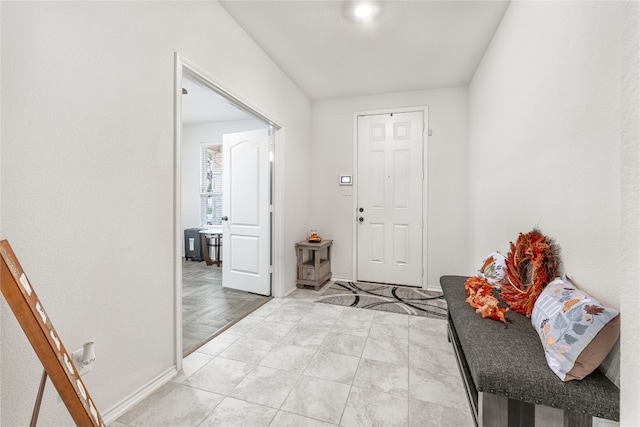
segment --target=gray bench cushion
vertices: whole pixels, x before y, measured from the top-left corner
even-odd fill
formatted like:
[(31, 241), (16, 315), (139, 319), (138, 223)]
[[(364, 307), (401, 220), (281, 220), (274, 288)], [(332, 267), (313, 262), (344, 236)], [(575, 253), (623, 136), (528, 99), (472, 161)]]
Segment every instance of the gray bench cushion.
[(468, 296), (463, 286), (468, 277), (461, 276), (442, 276), (440, 282), (448, 306), (449, 314), (457, 332), (465, 358), (478, 391), (502, 395), (516, 400), (578, 412), (586, 415), (619, 421), (619, 390), (604, 374), (597, 370), (582, 380), (563, 382), (548, 368), (540, 340), (529, 319), (512, 311), (506, 313), (507, 324), (489, 319), (482, 318), (465, 300)]

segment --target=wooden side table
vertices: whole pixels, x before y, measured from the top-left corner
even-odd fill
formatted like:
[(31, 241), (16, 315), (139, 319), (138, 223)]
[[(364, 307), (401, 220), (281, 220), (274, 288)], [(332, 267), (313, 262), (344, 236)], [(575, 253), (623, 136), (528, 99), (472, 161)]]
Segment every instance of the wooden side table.
[[(296, 286), (301, 289), (306, 285), (313, 286), (316, 291), (327, 281), (331, 278), (331, 248), (333, 240), (324, 238), (321, 242), (313, 243), (307, 241), (303, 241), (296, 243), (297, 263), (297, 277)], [(305, 258), (305, 252), (310, 254)]]

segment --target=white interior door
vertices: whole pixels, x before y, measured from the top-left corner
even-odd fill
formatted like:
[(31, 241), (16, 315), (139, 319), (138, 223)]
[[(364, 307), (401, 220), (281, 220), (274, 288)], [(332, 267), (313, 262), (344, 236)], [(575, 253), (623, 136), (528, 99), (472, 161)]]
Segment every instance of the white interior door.
[(270, 224), (269, 201), (270, 176), (269, 165), (268, 129), (223, 135), (223, 235), (222, 246), (223, 286), (264, 295), (270, 295)]
[(359, 116), (357, 126), (358, 221), (357, 226), (357, 280), (418, 286), (422, 286), (423, 258), (422, 254), (423, 218), (423, 152), (424, 128), (423, 111)]

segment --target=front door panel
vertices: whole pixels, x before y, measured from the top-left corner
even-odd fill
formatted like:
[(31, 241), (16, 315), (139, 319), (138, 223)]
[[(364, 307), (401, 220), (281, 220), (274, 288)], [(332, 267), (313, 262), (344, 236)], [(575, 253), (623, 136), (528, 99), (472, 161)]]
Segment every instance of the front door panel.
[(422, 282), (423, 187), (423, 111), (416, 112), (358, 116), (358, 200), (359, 216), (357, 236), (357, 280), (421, 286)]

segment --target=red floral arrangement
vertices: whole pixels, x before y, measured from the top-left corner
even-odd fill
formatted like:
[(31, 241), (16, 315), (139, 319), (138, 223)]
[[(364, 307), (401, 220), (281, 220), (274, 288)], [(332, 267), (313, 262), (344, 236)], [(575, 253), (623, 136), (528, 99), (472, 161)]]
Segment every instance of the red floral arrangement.
[[(516, 243), (510, 242), (510, 250), (506, 258), (506, 273), (499, 296), (516, 312), (530, 318), (535, 302), (542, 291), (552, 279), (558, 276), (559, 254), (559, 248), (553, 240), (544, 235), (537, 228), (527, 233), (520, 233)], [(506, 323), (504, 314), (510, 309), (498, 306), (500, 302), (493, 294), (494, 286), (484, 278), (474, 276), (467, 279), (464, 286), (469, 296), (466, 300), (482, 317), (486, 317)]]
[(493, 295), (493, 285), (489, 284), (486, 279), (475, 276), (468, 278), (464, 286), (469, 296), (465, 301), (475, 308), (477, 313), (481, 314), (484, 318), (488, 317), (494, 320), (498, 320), (506, 323), (504, 315), (509, 309), (502, 307), (498, 307), (499, 300)]
[(546, 285), (558, 275), (559, 249), (555, 242), (544, 235), (537, 228), (525, 234), (520, 233), (516, 243), (510, 242), (510, 251), (506, 258), (506, 279), (500, 294), (506, 303), (516, 312), (530, 317), (536, 300)]

